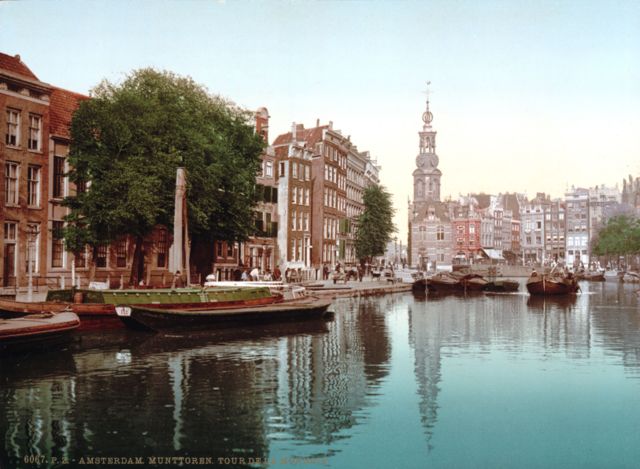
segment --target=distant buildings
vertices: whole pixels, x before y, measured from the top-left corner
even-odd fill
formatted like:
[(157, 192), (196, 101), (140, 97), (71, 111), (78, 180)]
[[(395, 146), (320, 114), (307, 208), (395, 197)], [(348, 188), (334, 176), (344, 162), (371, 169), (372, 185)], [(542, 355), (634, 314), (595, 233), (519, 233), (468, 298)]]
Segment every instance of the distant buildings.
[(561, 263), (576, 267), (590, 265), (592, 244), (598, 232), (612, 216), (640, 209), (640, 178), (624, 180), (622, 196), (617, 187), (598, 186), (590, 189), (573, 188), (565, 194), (564, 199), (552, 199), (541, 192), (529, 200), (524, 194), (471, 194), (454, 201), (441, 202), (440, 183), (442, 172), (437, 168), (438, 158), (435, 152), (436, 133), (431, 126), (433, 117), (427, 101), (423, 130), (419, 132), (420, 145), (415, 168), (412, 173), (413, 185), (413, 198), (408, 205), (408, 255), (411, 266), (424, 268), (481, 262), (504, 262), (529, 265), (548, 263)]

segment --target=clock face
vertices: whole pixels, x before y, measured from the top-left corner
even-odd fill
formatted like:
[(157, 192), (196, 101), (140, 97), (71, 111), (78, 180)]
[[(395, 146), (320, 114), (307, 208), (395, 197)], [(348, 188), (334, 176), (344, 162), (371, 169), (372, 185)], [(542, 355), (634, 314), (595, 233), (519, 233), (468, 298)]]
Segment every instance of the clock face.
[(424, 167), (427, 162), (427, 158), (426, 155), (422, 154), (421, 154), (417, 156), (416, 161), (416, 165), (419, 167)]
[(430, 167), (434, 168), (438, 165), (439, 159), (437, 155), (433, 154), (432, 153), (429, 157), (428, 163)]

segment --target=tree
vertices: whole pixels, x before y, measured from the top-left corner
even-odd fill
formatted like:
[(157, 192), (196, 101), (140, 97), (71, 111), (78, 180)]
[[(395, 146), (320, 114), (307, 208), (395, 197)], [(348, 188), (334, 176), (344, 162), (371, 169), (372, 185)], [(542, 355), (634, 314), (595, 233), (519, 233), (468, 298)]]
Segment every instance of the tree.
[(621, 215), (612, 218), (608, 221), (605, 227), (601, 229), (594, 244), (593, 253), (600, 256), (606, 256), (615, 255), (618, 259), (618, 256), (626, 256), (630, 254), (636, 254), (640, 252), (640, 220), (625, 215)]
[(358, 217), (355, 245), (357, 256), (362, 260), (384, 254), (388, 243), (392, 239), (391, 235), (396, 232), (396, 228), (393, 222), (393, 218), (395, 211), (393, 207), (390, 194), (381, 185), (373, 185), (366, 188), (363, 196), (364, 212)]
[(77, 251), (88, 245), (93, 248), (110, 243), (124, 235), (130, 235), (136, 243), (130, 281), (135, 284), (142, 275), (142, 241), (158, 224), (172, 228), (176, 168), (183, 165), (187, 172), (187, 192), (190, 235), (194, 244), (223, 240), (234, 241), (246, 239), (253, 231), (253, 208), (256, 202), (255, 179), (264, 143), (249, 124), (249, 114), (212, 95), (190, 78), (151, 69), (133, 71), (120, 85), (105, 80), (92, 91), (92, 98), (81, 103), (71, 122), (70, 180), (80, 186), (90, 183), (89, 189), (66, 199), (65, 204), (70, 208), (64, 239), (69, 249)]

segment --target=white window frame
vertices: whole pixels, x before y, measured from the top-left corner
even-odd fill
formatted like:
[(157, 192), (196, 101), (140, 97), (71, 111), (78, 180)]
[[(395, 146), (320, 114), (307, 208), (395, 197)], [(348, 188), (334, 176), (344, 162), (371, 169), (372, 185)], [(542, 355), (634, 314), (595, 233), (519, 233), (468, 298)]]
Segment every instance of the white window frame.
[(42, 117), (38, 115), (34, 114), (29, 114), (29, 122), (28, 137), (27, 144), (28, 150), (37, 152), (41, 151), (42, 145)]
[(41, 183), (42, 167), (34, 165), (29, 165), (27, 171), (27, 205), (30, 207), (40, 207), (41, 199)]
[[(5, 137), (5, 142), (7, 146), (12, 147), (20, 147), (20, 116), (21, 112), (19, 110), (11, 109), (7, 109), (6, 112), (7, 125)], [(11, 142), (11, 137), (14, 137), (15, 142)]]
[[(18, 163), (11, 161), (5, 161), (5, 177), (4, 198), (7, 206), (15, 206), (19, 205), (19, 188), (20, 170), (20, 166)], [(14, 171), (12, 175), (10, 168), (14, 168)], [(12, 188), (11, 186), (11, 181), (15, 182)]]
[(266, 161), (265, 166), (265, 173), (266, 177), (273, 177), (273, 163), (270, 161)]

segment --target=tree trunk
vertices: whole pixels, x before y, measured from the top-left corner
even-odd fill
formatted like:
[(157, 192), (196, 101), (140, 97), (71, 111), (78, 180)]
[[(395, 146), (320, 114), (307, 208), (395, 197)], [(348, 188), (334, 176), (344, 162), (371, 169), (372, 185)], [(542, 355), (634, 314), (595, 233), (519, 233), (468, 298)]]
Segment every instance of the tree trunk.
[(202, 281), (210, 274), (213, 273), (214, 257), (214, 243), (209, 241), (192, 239), (191, 244), (191, 249), (190, 262), (192, 269), (192, 273), (196, 273)]
[(130, 278), (129, 282), (131, 286), (137, 286), (143, 277), (144, 273), (144, 263), (143, 242), (143, 237), (138, 234), (135, 238), (135, 245), (133, 258), (132, 263)]
[(89, 283), (93, 282), (95, 280), (96, 266), (96, 261), (97, 247), (95, 246), (91, 246), (90, 249), (90, 253), (91, 257), (89, 261)]

